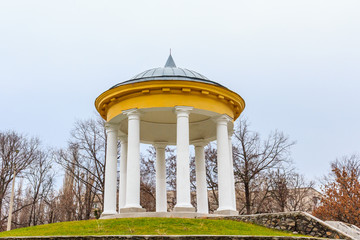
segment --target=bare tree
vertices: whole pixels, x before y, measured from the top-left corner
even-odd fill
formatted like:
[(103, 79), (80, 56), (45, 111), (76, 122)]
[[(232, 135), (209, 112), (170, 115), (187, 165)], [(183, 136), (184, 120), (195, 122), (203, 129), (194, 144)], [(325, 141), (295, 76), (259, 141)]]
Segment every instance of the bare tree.
[(269, 174), (270, 192), (272, 199), (276, 204), (273, 205), (277, 205), (278, 209), (274, 210), (277, 212), (285, 212), (286, 206), (287, 208), (288, 199), (290, 194), (289, 185), (289, 180), (290, 174), (289, 174), (283, 169), (277, 169)]
[(214, 211), (218, 208), (219, 204), (218, 199), (218, 183), (217, 179), (218, 179), (217, 158), (217, 151), (215, 147), (214, 148), (214, 144), (210, 143), (205, 148), (205, 156), (206, 172), (206, 176), (207, 186), (210, 191), (209, 198), (210, 199), (209, 204), (209, 212), (213, 212)]
[[(63, 185), (59, 192), (59, 199), (58, 208), (60, 208), (61, 209), (59, 219), (61, 219), (61, 221), (70, 221), (75, 219), (76, 213), (75, 181), (74, 174), (72, 173), (75, 173), (75, 169), (70, 170), (72, 171), (65, 170), (65, 175), (63, 181)], [(73, 153), (75, 158), (77, 156), (77, 152)], [(78, 151), (75, 149), (73, 149), (73, 151)], [(73, 167), (75, 167), (74, 164)]]
[[(315, 183), (314, 181), (307, 181), (304, 176), (298, 173), (293, 172), (289, 174), (288, 182), (290, 191), (289, 192), (287, 206), (288, 210), (293, 211), (302, 211), (311, 212), (317, 205), (320, 198), (320, 194), (314, 189)], [(318, 193), (316, 196), (314, 192)]]
[[(141, 175), (140, 189), (141, 199), (141, 205), (149, 211), (154, 211), (156, 207), (156, 186), (155, 182), (156, 176), (156, 172), (155, 168), (156, 164), (156, 149), (151, 145), (147, 150), (146, 154), (141, 157), (141, 167), (140, 165)], [(166, 179), (167, 183), (167, 190), (169, 190), (168, 199), (168, 208), (171, 209), (176, 205), (176, 157), (174, 148), (169, 146), (165, 148)]]
[(103, 119), (97, 118), (96, 120), (90, 119), (76, 122), (74, 128), (71, 133), (71, 138), (67, 149), (59, 151), (57, 161), (65, 170), (68, 175), (72, 176), (73, 180), (75, 194), (78, 204), (77, 219), (89, 219), (91, 214), (92, 207), (95, 199), (101, 204), (100, 209), (102, 212), (104, 195), (104, 181), (106, 150), (106, 132)]
[[(13, 177), (14, 171), (15, 170), (18, 177), (22, 177), (24, 172), (29, 166), (36, 158), (36, 153), (39, 146), (40, 142), (37, 138), (28, 138), (24, 136), (13, 131), (8, 131), (6, 132), (0, 132), (0, 228), (2, 228), (4, 220), (7, 218), (7, 213), (4, 212), (5, 209), (3, 204), (6, 198), (9, 187)], [(18, 211), (15, 208), (14, 212)]]
[(147, 153), (146, 156), (141, 156), (140, 175), (141, 175), (140, 184), (140, 194), (141, 206), (142, 206), (148, 211), (155, 211), (156, 207), (156, 182), (155, 178), (156, 178), (155, 174), (156, 174), (155, 170), (156, 158), (156, 149), (152, 146), (151, 146), (147, 149)]
[(59, 153), (58, 158), (58, 162), (60, 162), (65, 169), (65, 176), (62, 189), (61, 188), (60, 203), (60, 208), (64, 209), (62, 216), (63, 221), (88, 219), (90, 218), (93, 204), (96, 197), (102, 200), (101, 193), (93, 186), (95, 185), (93, 175), (89, 173), (92, 165), (87, 160), (82, 158), (78, 144), (71, 144), (66, 151), (62, 150)]
[(26, 173), (25, 178), (28, 183), (28, 195), (27, 200), (30, 205), (30, 210), (28, 218), (28, 226), (34, 226), (39, 224), (43, 224), (47, 221), (46, 216), (44, 216), (44, 211), (46, 207), (46, 203), (49, 199), (49, 195), (52, 194), (55, 175), (55, 171), (53, 169), (53, 160), (50, 155), (49, 151), (42, 151), (38, 150), (36, 153), (36, 158), (33, 162), (29, 167), (29, 169)]
[[(263, 172), (258, 174), (256, 178), (251, 182), (251, 194), (252, 212), (255, 213), (262, 213), (271, 212), (272, 206), (272, 200), (269, 193), (270, 193), (270, 185), (268, 175), (266, 172)], [(246, 196), (244, 193), (244, 199), (245, 201), (243, 201), (244, 210), (248, 210), (246, 209)], [(239, 184), (243, 186), (245, 185), (241, 184)]]
[(196, 171), (195, 160), (195, 156), (190, 156), (190, 161), (189, 165), (190, 171), (190, 199), (191, 203), (195, 208), (197, 207), (196, 194)]
[[(175, 191), (176, 193), (176, 159), (175, 148), (173, 147), (169, 147), (169, 146), (165, 148), (166, 158), (166, 167), (167, 185), (167, 189), (171, 191)], [(176, 204), (175, 202), (174, 205)]]
[(176, 159), (175, 148), (170, 146), (165, 147), (166, 165), (166, 174), (167, 190), (171, 191), (169, 192), (168, 193), (168, 210), (171, 210), (176, 204), (176, 165)]
[(286, 162), (290, 162), (289, 153), (290, 149), (295, 143), (281, 132), (276, 131), (268, 136), (265, 140), (261, 140), (260, 135), (256, 132), (249, 131), (249, 124), (246, 119), (240, 119), (234, 132), (234, 136), (235, 142), (233, 150), (234, 158), (234, 174), (236, 178), (236, 183), (240, 183), (244, 185), (246, 214), (250, 214), (252, 205), (251, 196), (251, 192), (252, 184), (259, 174), (273, 168), (279, 167)]
[(51, 191), (48, 195), (46, 199), (44, 201), (46, 207), (45, 212), (44, 222), (49, 223), (53, 223), (62, 221), (60, 217), (61, 215), (61, 210), (59, 207), (59, 192), (55, 191)]

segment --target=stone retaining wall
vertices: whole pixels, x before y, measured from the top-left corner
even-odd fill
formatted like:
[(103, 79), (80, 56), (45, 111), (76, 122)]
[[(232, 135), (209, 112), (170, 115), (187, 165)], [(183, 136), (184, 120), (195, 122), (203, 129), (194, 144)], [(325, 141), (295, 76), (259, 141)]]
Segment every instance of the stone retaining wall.
[(208, 235), (192, 236), (194, 235), (174, 236), (160, 236), (156, 235), (146, 236), (133, 236), (130, 235), (126, 236), (60, 236), (38, 237), (14, 237), (0, 238), (2, 240), (43, 240), (47, 239), (56, 240), (321, 240), (321, 238), (317, 238), (315, 237), (311, 238), (299, 237), (281, 237), (259, 236), (236, 236), (230, 235), (232, 236), (224, 235), (220, 236)]
[(353, 238), (345, 233), (335, 228), (321, 220), (305, 212), (287, 212), (283, 213), (275, 213), (265, 214), (245, 215), (224, 217), (221, 219), (230, 219), (240, 221), (249, 222), (264, 226), (270, 228), (275, 229), (284, 230), (310, 236), (326, 238), (339, 239), (345, 239), (352, 240)]

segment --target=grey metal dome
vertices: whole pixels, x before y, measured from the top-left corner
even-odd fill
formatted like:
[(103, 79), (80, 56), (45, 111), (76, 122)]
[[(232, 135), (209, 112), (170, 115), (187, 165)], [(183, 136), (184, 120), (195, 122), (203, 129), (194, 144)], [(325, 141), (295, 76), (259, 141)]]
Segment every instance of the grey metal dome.
[(203, 75), (192, 70), (176, 67), (174, 60), (170, 54), (166, 63), (164, 67), (161, 67), (150, 69), (136, 75), (129, 80), (117, 84), (112, 87), (113, 88), (123, 85), (134, 83), (155, 80), (178, 80), (193, 81), (206, 83), (215, 85), (222, 86), (222, 85), (216, 82), (210, 80)]

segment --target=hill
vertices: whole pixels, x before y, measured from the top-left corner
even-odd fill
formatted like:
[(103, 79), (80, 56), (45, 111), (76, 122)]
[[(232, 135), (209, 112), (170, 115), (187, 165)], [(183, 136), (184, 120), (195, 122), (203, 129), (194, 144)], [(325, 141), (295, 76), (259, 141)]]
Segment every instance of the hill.
[(15, 229), (8, 232), (1, 232), (0, 237), (21, 236), (52, 236), (98, 235), (243, 235), (266, 236), (301, 236), (292, 233), (270, 229), (253, 224), (228, 220), (202, 219), (159, 218), (125, 218), (121, 219), (89, 220), (56, 223), (23, 228)]

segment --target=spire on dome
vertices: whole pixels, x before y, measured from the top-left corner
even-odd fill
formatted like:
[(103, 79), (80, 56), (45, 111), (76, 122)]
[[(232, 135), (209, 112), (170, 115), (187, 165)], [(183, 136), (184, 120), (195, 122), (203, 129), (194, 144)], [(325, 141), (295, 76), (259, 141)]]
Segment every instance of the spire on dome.
[(164, 67), (167, 67), (176, 68), (176, 66), (171, 54), (171, 50), (170, 49), (170, 54)]

